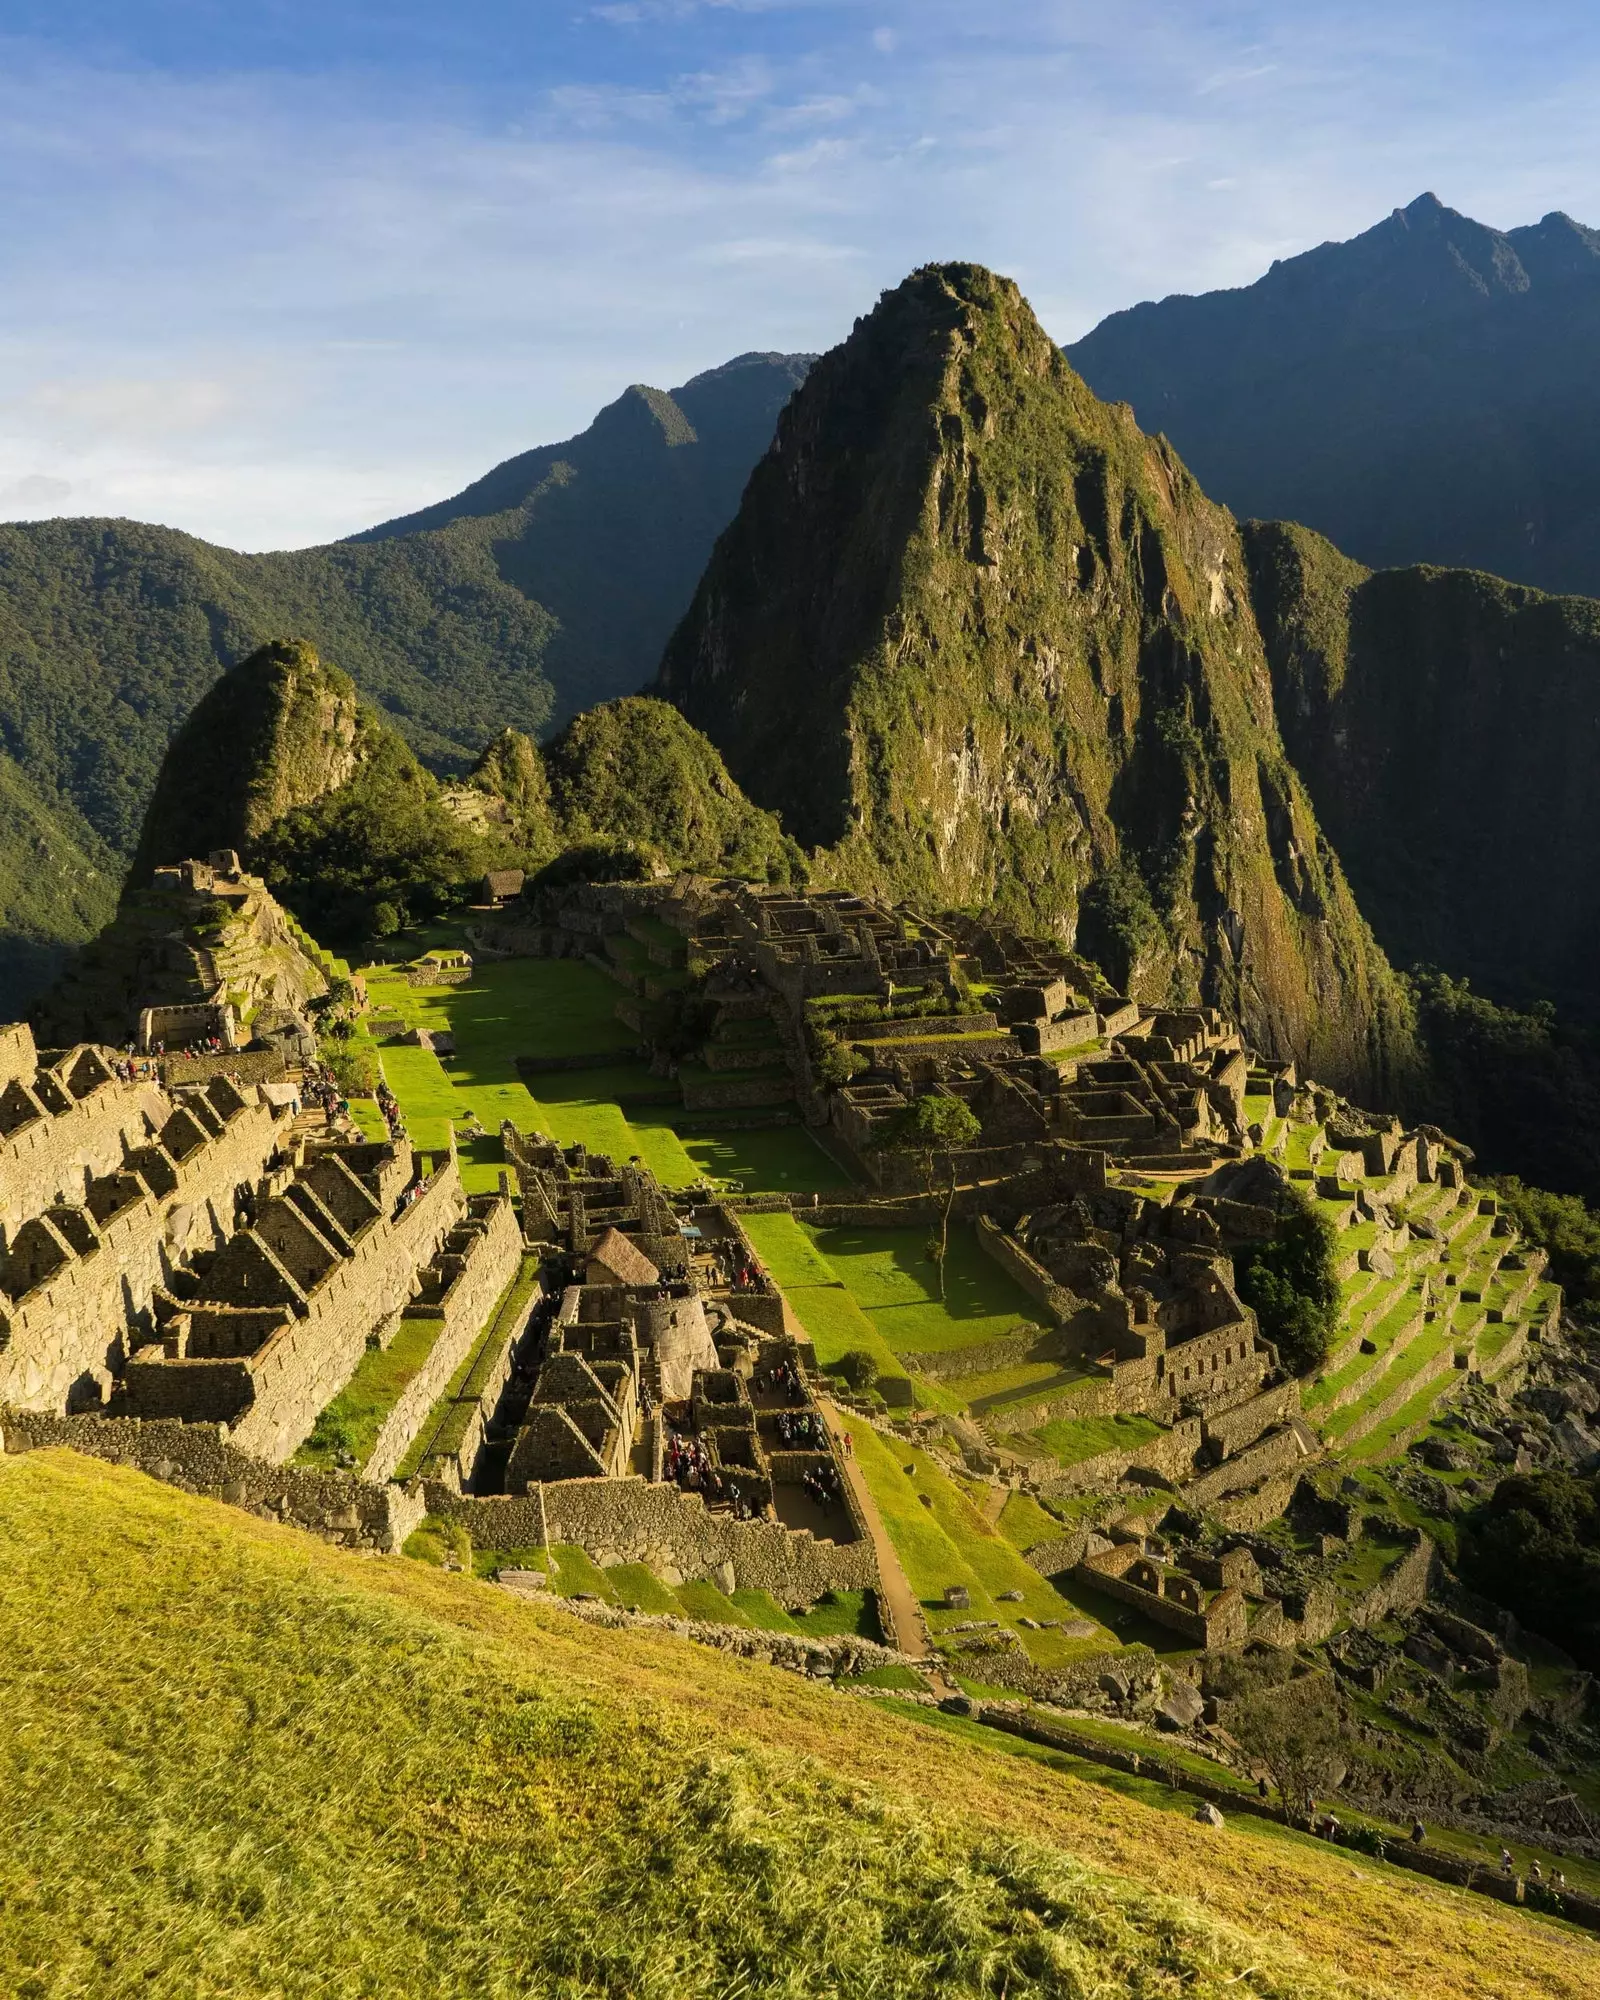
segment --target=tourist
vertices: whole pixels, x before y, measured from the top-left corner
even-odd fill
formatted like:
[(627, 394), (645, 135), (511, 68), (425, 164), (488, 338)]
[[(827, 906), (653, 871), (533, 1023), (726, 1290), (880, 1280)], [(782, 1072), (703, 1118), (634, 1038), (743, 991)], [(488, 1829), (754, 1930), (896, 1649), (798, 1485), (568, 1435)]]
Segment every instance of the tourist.
[(1425, 1830), (1424, 1825), (1420, 1818), (1414, 1818), (1411, 1829), (1410, 1837), (1414, 1845), (1420, 1846), (1424, 1842), (1425, 1836)]

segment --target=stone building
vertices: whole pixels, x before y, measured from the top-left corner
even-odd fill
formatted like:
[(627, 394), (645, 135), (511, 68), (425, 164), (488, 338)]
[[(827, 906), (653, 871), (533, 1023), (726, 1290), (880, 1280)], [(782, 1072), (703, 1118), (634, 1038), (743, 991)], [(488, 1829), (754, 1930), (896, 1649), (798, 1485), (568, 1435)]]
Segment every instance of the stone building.
[(154, 1297), (189, 1263), (216, 1251), (230, 1237), (243, 1203), (254, 1200), (284, 1135), (281, 1115), (251, 1088), (241, 1090), (220, 1076), (207, 1085), (166, 1092), (152, 1083), (121, 1081), (107, 1055), (89, 1046), (26, 1069), (32, 1045), (25, 1029), (7, 1035), (8, 1061), (15, 1072), (0, 1093), (0, 1215), (5, 1216), (0, 1276), (0, 1401), (19, 1408), (61, 1411), (100, 1405), (134, 1345), (149, 1334)]
[(176, 1273), (156, 1303), (157, 1333), (130, 1355), (112, 1408), (135, 1417), (222, 1421), (236, 1445), (274, 1463), (285, 1461), (305, 1438), (320, 1411), (349, 1379), (376, 1330), (404, 1309), (465, 1207), (454, 1152), (424, 1160), (403, 1141), (319, 1148), (214, 1256)]

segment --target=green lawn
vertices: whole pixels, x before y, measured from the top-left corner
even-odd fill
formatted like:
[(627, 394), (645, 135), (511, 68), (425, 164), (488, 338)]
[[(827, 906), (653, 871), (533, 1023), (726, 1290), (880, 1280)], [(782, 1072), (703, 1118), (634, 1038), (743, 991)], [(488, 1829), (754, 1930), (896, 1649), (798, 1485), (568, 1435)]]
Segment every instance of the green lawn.
[(746, 1191), (798, 1194), (839, 1192), (853, 1185), (843, 1169), (803, 1126), (794, 1125), (715, 1132), (689, 1129), (680, 1123), (678, 1130), (682, 1148), (700, 1172), (717, 1181), (737, 1181)]
[(468, 1354), (425, 1419), (395, 1473), (397, 1479), (408, 1479), (422, 1469), (426, 1457), (450, 1457), (460, 1446), (478, 1403), (494, 1360), (538, 1280), (538, 1259), (524, 1254), (518, 1273), (502, 1294)]
[(135, 1995), (428, 1996), (607, 1993), (658, 1996), (1120, 1994), (1320, 2000), (1367, 1987), (1449, 2000), (1575, 2000), (1593, 1989), (1594, 1945), (1561, 1927), (1412, 1881), (1239, 1819), (1215, 1836), (1096, 1784), (1091, 1791), (1009, 1751), (995, 1732), (963, 1734), (706, 1650), (582, 1626), (560, 1611), (418, 1563), (367, 1559), (73, 1453), (39, 1451), (0, 1460), (0, 1645), (7, 1663), (7, 1836), (0, 1846), (0, 1992), (116, 2000)]
[(443, 1315), (403, 1319), (394, 1339), (386, 1349), (368, 1348), (347, 1385), (321, 1413), (310, 1437), (293, 1456), (296, 1464), (326, 1468), (334, 1466), (341, 1450), (354, 1454), (358, 1468), (365, 1467), (382, 1425), (399, 1398), (425, 1364), (445, 1326)]
[(1105, 1417), (1064, 1418), (1051, 1421), (1030, 1434), (1065, 1467), (1109, 1451), (1130, 1449), (1161, 1433), (1162, 1426), (1150, 1419), (1135, 1414)]
[[(857, 1458), (900, 1561), (934, 1631), (969, 1620), (994, 1619), (1013, 1626), (1022, 1614), (1041, 1621), (1074, 1617), (1074, 1606), (1024, 1561), (1015, 1544), (986, 1522), (961, 1488), (915, 1445), (885, 1438), (864, 1421), (847, 1418)], [(1054, 1631), (1021, 1632), (1026, 1652), (1041, 1665), (1061, 1664), (1091, 1648), (1118, 1644), (1115, 1635), (1101, 1628), (1091, 1638), (1069, 1639)], [(966, 1585), (972, 1604), (965, 1613), (944, 1610), (944, 1591), (952, 1584)], [(1001, 1602), (1001, 1592), (1021, 1591), (1021, 1602)]]
[[(685, 1115), (674, 1084), (653, 1076), (635, 1054), (638, 1036), (613, 1014), (622, 992), (613, 980), (581, 960), (480, 961), (465, 985), (415, 988), (393, 968), (370, 967), (365, 974), (374, 1010), (418, 1028), (447, 1030), (455, 1036), (456, 1053), (441, 1060), (430, 1051), (385, 1045), (379, 1053), (415, 1144), (429, 1148), (445, 1146), (450, 1122), (475, 1113), (491, 1137), (463, 1150), (462, 1179), (470, 1192), (494, 1189), (503, 1160), (497, 1132), (507, 1117), (522, 1131), (541, 1130), (563, 1145), (581, 1144), (620, 1160), (637, 1157), (668, 1187), (682, 1187), (707, 1176), (767, 1192), (830, 1192), (850, 1186), (847, 1175), (802, 1127), (719, 1129), (714, 1125), (677, 1131)], [(518, 1071), (518, 1058), (593, 1056), (593, 1065), (578, 1070)]]
[(786, 1210), (774, 1213), (745, 1215), (740, 1220), (765, 1270), (787, 1294), (792, 1287), (839, 1284), (839, 1275), (818, 1247), (814, 1234), (802, 1228)]
[(940, 1351), (979, 1343), (1038, 1324), (1042, 1309), (982, 1251), (973, 1227), (958, 1224), (951, 1229), (946, 1266), (946, 1298), (939, 1299), (937, 1270), (925, 1254), (930, 1231), (926, 1228), (890, 1229), (834, 1228), (812, 1231), (818, 1249), (896, 1353)]

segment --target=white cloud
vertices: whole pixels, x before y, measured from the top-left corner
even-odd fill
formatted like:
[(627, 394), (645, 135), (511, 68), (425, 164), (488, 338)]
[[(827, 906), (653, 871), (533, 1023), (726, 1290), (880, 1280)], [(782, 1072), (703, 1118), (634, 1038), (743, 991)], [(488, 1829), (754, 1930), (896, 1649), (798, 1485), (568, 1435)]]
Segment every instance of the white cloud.
[(44, 517), (60, 512), (63, 504), (73, 492), (72, 482), (45, 474), (34, 473), (11, 479), (0, 485), (0, 519), (20, 519)]
[[(1058, 338), (1142, 297), (1250, 281), (1275, 257), (1366, 227), (1425, 188), (1502, 226), (1560, 208), (1600, 221), (1600, 169), (1589, 134), (1600, 55), (1594, 36), (1490, 59), (1426, 0), (1398, 21), (1374, 0), (1348, 0), (1296, 22), (1251, 0), (1221, 10), (1130, 0), (1112, 14), (1086, 0), (1024, 0), (983, 14), (953, 0), (815, 6), (777, 10), (652, 6), (638, 0), (590, 30), (608, 48), (680, 22), (685, 54), (675, 67), (532, 78), (522, 101), (484, 114), (458, 93), (345, 78), (173, 77), (52, 65), (12, 46), (0, 68), (0, 255), (1, 511), (25, 512), (30, 479), (70, 487), (38, 501), (161, 519), (238, 546), (287, 546), (329, 537), (438, 498), (518, 449), (577, 430), (630, 380), (672, 384), (743, 349), (829, 346), (886, 286), (929, 257), (975, 257), (1017, 276)], [(705, 26), (718, 13), (764, 41), (760, 55), (715, 48)]]

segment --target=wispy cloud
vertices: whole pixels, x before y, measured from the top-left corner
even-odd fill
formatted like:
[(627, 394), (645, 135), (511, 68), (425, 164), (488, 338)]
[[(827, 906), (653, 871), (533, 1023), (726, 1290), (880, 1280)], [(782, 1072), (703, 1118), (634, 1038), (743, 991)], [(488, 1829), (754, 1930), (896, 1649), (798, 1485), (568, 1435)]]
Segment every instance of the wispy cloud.
[(571, 13), (514, 71), (487, 49), (477, 71), (281, 70), (86, 65), (18, 43), (0, 46), (0, 259), (0, 513), (77, 508), (155, 517), (240, 546), (293, 545), (346, 532), (449, 492), (508, 453), (579, 428), (631, 379), (671, 384), (744, 348), (831, 345), (883, 287), (931, 256), (976, 257), (1017, 275), (1058, 338), (1139, 297), (1251, 280), (1274, 258), (1369, 225), (1424, 188), (1501, 225), (1559, 208), (1600, 220), (1600, 168), (1591, 135), (1600, 25), (1565, 2), (1565, 35), (1469, 24), (1440, 0), (1342, 0), (1296, 22), (1258, 0), (1199, 10), (1180, 0), (1128, 0), (1113, 16), (1089, 0), (1023, 0), (984, 13), (956, 0), (756, 0), (700, 5), (622, 1)]

